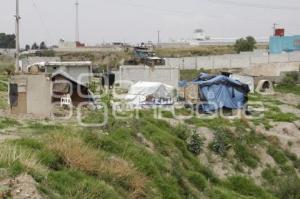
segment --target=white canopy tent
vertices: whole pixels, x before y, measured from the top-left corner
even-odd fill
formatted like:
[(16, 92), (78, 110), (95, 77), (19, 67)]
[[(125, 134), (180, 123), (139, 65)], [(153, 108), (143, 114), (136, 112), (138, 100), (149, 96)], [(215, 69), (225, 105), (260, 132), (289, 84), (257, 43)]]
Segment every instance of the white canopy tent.
[[(144, 104), (148, 102), (152, 102), (153, 104), (157, 103), (162, 104), (167, 103), (165, 104), (170, 103), (170, 102), (174, 96), (174, 87), (158, 82), (144, 82), (140, 81), (133, 85), (132, 85), (128, 93), (125, 98), (130, 104), (135, 105), (140, 105)], [(169, 100), (169, 102), (165, 101), (161, 102), (156, 101), (162, 99)]]

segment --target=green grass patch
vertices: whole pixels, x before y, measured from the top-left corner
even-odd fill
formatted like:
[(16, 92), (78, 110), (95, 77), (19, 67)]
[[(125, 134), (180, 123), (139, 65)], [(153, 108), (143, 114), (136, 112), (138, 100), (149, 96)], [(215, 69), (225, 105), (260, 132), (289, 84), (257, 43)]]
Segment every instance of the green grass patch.
[(85, 198), (98, 199), (117, 199), (122, 198), (114, 188), (105, 182), (89, 176), (79, 171), (66, 169), (67, 170), (55, 171), (50, 172), (48, 176), (47, 181), (41, 183), (44, 185), (42, 191), (51, 196), (52, 194), (55, 195), (54, 193), (58, 192), (62, 198), (71, 198), (80, 199)]
[(244, 163), (248, 166), (252, 168), (256, 168), (258, 164), (259, 160), (259, 158), (252, 152), (250, 150), (245, 144), (241, 143), (236, 143), (234, 147), (235, 153), (238, 160)]
[(268, 154), (272, 156), (276, 163), (278, 163), (280, 165), (285, 165), (283, 164), (287, 163), (288, 160), (284, 153), (279, 149), (274, 146), (269, 146), (267, 152)]
[(193, 117), (184, 121), (188, 124), (190, 124), (195, 125), (199, 127), (205, 127), (213, 129), (217, 129), (226, 127), (230, 126), (230, 121), (223, 118), (219, 117), (212, 119), (210, 119), (202, 118)]
[(274, 199), (275, 197), (271, 194), (255, 184), (254, 181), (245, 177), (239, 176), (232, 176), (234, 177), (229, 177), (227, 181), (225, 182), (225, 186), (230, 189), (236, 191), (236, 192), (246, 196), (255, 197), (253, 198), (270, 199)]
[(299, 118), (295, 115), (291, 113), (285, 113), (281, 112), (281, 110), (276, 106), (269, 106), (267, 111), (265, 113), (265, 119), (269, 119), (274, 121), (277, 122), (292, 122), (298, 120)]
[(10, 118), (0, 118), (0, 129), (10, 128), (13, 127), (17, 127), (21, 125), (17, 120)]
[(278, 169), (272, 168), (267, 168), (263, 170), (262, 173), (262, 177), (271, 185), (273, 185), (277, 183), (278, 182), (276, 182), (279, 175), (279, 174), (277, 170)]
[(192, 81), (192, 80), (196, 79), (199, 75), (201, 73), (210, 73), (210, 71), (208, 70), (202, 70), (204, 69), (199, 70), (195, 69), (190, 69), (192, 70), (180, 70), (180, 80)]
[(280, 85), (278, 86), (274, 89), (278, 92), (287, 93), (292, 93), (298, 95), (300, 95), (300, 86), (298, 85), (291, 85), (287, 86), (283, 85)]

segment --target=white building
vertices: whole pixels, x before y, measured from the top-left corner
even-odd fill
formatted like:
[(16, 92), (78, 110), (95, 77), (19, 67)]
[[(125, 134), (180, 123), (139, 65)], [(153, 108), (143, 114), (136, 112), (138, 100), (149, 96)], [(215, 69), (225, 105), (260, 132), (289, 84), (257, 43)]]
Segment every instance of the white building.
[(193, 39), (199, 41), (209, 40), (209, 35), (208, 37), (202, 29), (196, 29), (194, 32)]

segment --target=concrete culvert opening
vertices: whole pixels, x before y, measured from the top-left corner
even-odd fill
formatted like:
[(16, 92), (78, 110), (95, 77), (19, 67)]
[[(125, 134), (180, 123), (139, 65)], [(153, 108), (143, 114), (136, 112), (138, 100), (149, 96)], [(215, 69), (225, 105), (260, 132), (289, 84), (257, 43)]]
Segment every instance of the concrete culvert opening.
[(261, 80), (261, 82), (260, 80), (256, 89), (256, 92), (260, 94), (267, 95), (273, 95), (274, 93), (273, 83), (271, 81), (265, 80)]

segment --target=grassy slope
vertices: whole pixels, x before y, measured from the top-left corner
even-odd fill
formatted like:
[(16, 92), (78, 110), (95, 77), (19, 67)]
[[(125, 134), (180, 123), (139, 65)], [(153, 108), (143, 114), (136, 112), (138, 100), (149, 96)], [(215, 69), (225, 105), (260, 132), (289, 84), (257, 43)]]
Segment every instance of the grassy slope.
[[(241, 171), (222, 181), (192, 153), (188, 149), (186, 139), (193, 133), (184, 126), (172, 127), (165, 121), (153, 119), (150, 112), (142, 112), (139, 120), (110, 120), (108, 125), (104, 128), (94, 129), (85, 129), (71, 126), (49, 125), (32, 122), (24, 126), (13, 120), (2, 119), (3, 129), (12, 126), (18, 127), (25, 137), (19, 140), (9, 142), (1, 145), (0, 166), (8, 170), (10, 176), (15, 176), (23, 172), (27, 172), (32, 175), (39, 184), (39, 188), (41, 192), (51, 198), (201, 198), (206, 197), (215, 199), (220, 198), (285, 198), (284, 191), (291, 191), (290, 187), (294, 187), (293, 191), (299, 194), (298, 178), (294, 178), (296, 166), (299, 160), (292, 155), (288, 155), (282, 150), (271, 145), (264, 137), (257, 135), (249, 126), (248, 122), (239, 120), (231, 122), (223, 119), (205, 120), (193, 119), (186, 122), (199, 126), (209, 127), (215, 131), (215, 137), (209, 148), (213, 152), (225, 159), (229, 158), (227, 151), (230, 147), (236, 152), (234, 157), (243, 167), (254, 168), (260, 165), (263, 160), (260, 160), (252, 149), (259, 145), (269, 147), (268, 151), (279, 166), (273, 173), (271, 169), (264, 171), (266, 185), (262, 188), (257, 185)], [(278, 179), (285, 179), (292, 185), (281, 190)], [(139, 138), (140, 134), (152, 144), (144, 144)], [(95, 112), (91, 118), (101, 118), (101, 112)], [(295, 166), (291, 167), (288, 159), (293, 159)], [(10, 154), (17, 154), (19, 158), (14, 158)], [(229, 130), (232, 126), (236, 127), (235, 131)]]

